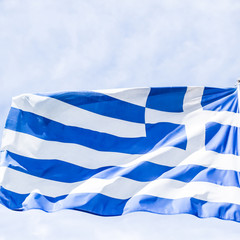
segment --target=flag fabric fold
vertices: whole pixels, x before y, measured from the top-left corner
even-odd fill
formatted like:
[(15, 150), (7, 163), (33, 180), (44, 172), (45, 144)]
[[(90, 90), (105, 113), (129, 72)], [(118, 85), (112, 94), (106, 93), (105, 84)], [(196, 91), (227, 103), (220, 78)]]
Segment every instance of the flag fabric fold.
[(240, 185), (239, 181), (240, 165), (239, 130), (240, 126), (238, 92), (237, 88), (179, 87), (167, 87), (163, 88), (151, 88), (121, 89), (81, 92), (69, 92), (50, 94), (24, 94), (13, 98), (12, 105), (7, 118), (2, 140), (0, 175), (0, 203), (12, 210), (22, 211), (32, 209), (40, 209), (47, 212), (52, 212), (63, 209), (73, 209), (103, 216), (116, 216), (136, 211), (144, 211), (165, 214), (187, 213), (200, 217), (214, 217), (240, 222)]

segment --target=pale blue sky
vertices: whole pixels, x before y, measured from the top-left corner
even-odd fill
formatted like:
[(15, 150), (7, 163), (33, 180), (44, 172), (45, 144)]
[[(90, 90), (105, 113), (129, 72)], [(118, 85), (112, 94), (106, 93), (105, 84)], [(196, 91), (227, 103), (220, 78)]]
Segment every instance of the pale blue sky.
[[(21, 93), (51, 92), (73, 90), (74, 91), (125, 87), (176, 86), (197, 85), (223, 87), (233, 87), (240, 74), (240, 1), (236, 0), (181, 0), (124, 0), (120, 1), (112, 0), (33, 0), (0, 0), (0, 110), (1, 114), (0, 125), (1, 136), (7, 113), (11, 103), (11, 97)], [(103, 218), (80, 212), (72, 211), (65, 211), (49, 214), (39, 211), (13, 212), (0, 205), (0, 240), (17, 239), (129, 239), (196, 239), (239, 239), (240, 227), (238, 223), (213, 219), (201, 219), (188, 215), (165, 216), (148, 213), (136, 213), (114, 218)]]

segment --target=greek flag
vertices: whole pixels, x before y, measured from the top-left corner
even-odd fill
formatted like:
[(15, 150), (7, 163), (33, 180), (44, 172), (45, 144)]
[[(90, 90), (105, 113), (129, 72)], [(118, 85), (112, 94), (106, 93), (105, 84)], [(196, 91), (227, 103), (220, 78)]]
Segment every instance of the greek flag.
[(144, 211), (165, 214), (187, 213), (200, 217), (216, 217), (240, 222), (240, 124), (237, 88), (179, 87), (168, 87), (164, 88), (147, 88), (125, 89), (79, 92), (69, 92), (50, 94), (26, 94), (14, 97), (3, 134), (0, 173), (0, 203), (13, 210), (39, 209), (49, 212), (65, 209), (73, 209), (103, 216), (115, 216), (137, 211)]

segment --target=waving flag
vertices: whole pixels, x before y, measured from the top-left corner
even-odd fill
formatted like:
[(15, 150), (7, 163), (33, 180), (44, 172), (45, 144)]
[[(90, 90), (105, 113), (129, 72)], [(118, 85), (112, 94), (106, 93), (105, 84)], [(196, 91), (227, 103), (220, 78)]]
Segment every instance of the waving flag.
[(149, 88), (127, 89), (81, 92), (70, 92), (51, 94), (26, 94), (15, 97), (7, 119), (2, 141), (2, 158), (0, 170), (0, 202), (7, 207), (14, 210), (40, 209), (49, 212), (65, 209), (74, 209), (104, 216), (114, 216), (136, 211), (145, 211), (163, 214), (189, 213), (201, 217), (215, 217), (231, 220), (240, 221), (240, 188), (239, 181), (240, 163), (239, 132), (240, 124), (237, 89), (231, 87), (226, 89), (202, 87), (173, 87), (169, 88)]

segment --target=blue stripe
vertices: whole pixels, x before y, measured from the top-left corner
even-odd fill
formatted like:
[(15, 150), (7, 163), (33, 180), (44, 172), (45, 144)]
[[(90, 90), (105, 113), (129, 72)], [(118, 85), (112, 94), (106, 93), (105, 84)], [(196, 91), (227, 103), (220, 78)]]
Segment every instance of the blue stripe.
[(239, 156), (240, 152), (239, 150), (240, 146), (239, 144), (240, 144), (238, 139), (240, 139), (240, 132), (238, 127), (227, 125), (223, 125), (218, 123), (212, 122), (210, 122), (206, 124), (206, 131), (205, 144), (206, 150), (209, 150), (224, 154), (231, 154)]
[(240, 187), (239, 179), (240, 177), (240, 173), (236, 171), (232, 170), (225, 170), (213, 168), (204, 167), (204, 166), (193, 165), (189, 165), (177, 166), (166, 172), (162, 174), (160, 178), (174, 179), (175, 180), (181, 181), (186, 183), (191, 182), (208, 182), (213, 183), (219, 185)]
[(132, 212), (143, 211), (161, 214), (182, 214), (182, 213), (194, 215), (201, 218), (214, 217), (221, 219), (230, 220), (240, 222), (240, 205), (228, 203), (219, 203), (202, 201), (194, 198), (168, 199), (144, 195), (137, 196), (126, 200), (121, 200), (113, 198), (100, 194), (74, 194), (62, 196), (55, 198), (53, 198), (36, 193), (26, 194), (20, 194), (9, 191), (1, 187), (0, 190), (0, 203), (13, 210), (19, 211), (23, 211), (31, 209), (39, 209), (48, 212), (54, 212), (63, 209), (72, 209), (86, 212), (102, 216), (116, 216)]
[(239, 184), (240, 173), (232, 170), (223, 170), (195, 165), (186, 165), (174, 167), (165, 166), (153, 163), (147, 161), (136, 164), (130, 167), (125, 167), (111, 166), (94, 169), (88, 169), (83, 167), (57, 160), (45, 160), (29, 158), (8, 152), (5, 159), (5, 166), (29, 174), (39, 177), (51, 180), (70, 183), (86, 180), (92, 177), (96, 178), (107, 179), (119, 176), (142, 182), (152, 181), (158, 178), (164, 178), (173, 179), (184, 182), (197, 181), (214, 183), (219, 185), (240, 187)]
[(162, 111), (171, 112), (183, 112), (183, 103), (185, 94), (187, 90), (187, 87), (166, 87), (164, 88), (151, 88), (149, 95), (147, 100), (146, 107), (149, 108)]
[(170, 146), (186, 149), (187, 139), (184, 125), (168, 123), (146, 124), (146, 131), (147, 137), (131, 138), (125, 138), (77, 127), (68, 126), (54, 121), (29, 112), (25, 112), (19, 109), (11, 108), (6, 124), (5, 128), (16, 131), (25, 133), (46, 140), (56, 141), (66, 143), (73, 143), (78, 144), (101, 151), (106, 151), (136, 154), (140, 154), (148, 152), (155, 147)]
[(127, 168), (122, 167), (114, 166), (103, 167), (95, 169), (89, 169), (69, 163), (57, 160), (45, 160), (29, 158), (21, 156), (7, 151), (5, 159), (5, 166), (29, 174), (39, 177), (52, 180), (71, 183), (85, 180), (90, 178), (94, 176), (96, 178), (107, 179), (112, 178), (116, 176), (120, 176), (142, 182), (155, 180), (157, 178), (165, 172), (171, 169), (173, 167), (164, 166), (156, 164), (149, 162), (143, 162)]
[(215, 88), (205, 87), (201, 103), (203, 107), (204, 110), (219, 111), (227, 111), (237, 113), (239, 112), (238, 105), (238, 96), (237, 89), (235, 88), (227, 88), (223, 89), (219, 88)]
[(144, 211), (149, 212), (161, 214), (189, 214), (194, 215), (200, 218), (216, 217), (216, 218), (235, 221), (240, 222), (240, 205), (228, 203), (221, 203), (209, 202), (193, 198), (169, 199), (162, 198), (144, 195), (140, 195), (129, 200), (126, 205), (124, 209), (125, 213), (140, 211)]
[(139, 123), (145, 123), (145, 108), (140, 106), (136, 105), (105, 95), (101, 93), (93, 92), (66, 92), (62, 93), (58, 93), (45, 95), (43, 94), (38, 94), (42, 96), (47, 96), (61, 101), (80, 108), (102, 115), (110, 117), (129, 121)]

